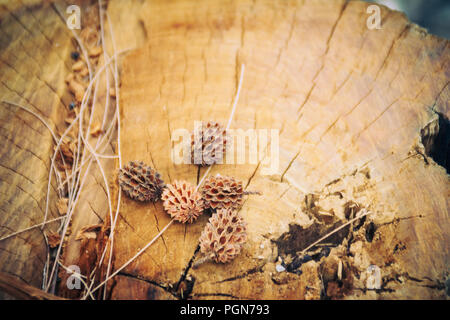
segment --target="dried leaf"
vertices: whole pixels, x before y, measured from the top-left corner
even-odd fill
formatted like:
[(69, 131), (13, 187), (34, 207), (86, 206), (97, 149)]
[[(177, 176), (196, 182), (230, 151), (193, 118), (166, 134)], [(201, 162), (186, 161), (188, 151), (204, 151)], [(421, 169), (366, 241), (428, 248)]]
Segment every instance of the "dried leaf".
[(47, 233), (48, 243), (51, 249), (52, 248), (57, 248), (55, 247), (59, 246), (61, 240), (61, 236), (57, 233), (53, 232), (50, 232), (48, 235)]
[(60, 149), (64, 157), (66, 164), (72, 164), (73, 160), (74, 152), (76, 146), (74, 142), (72, 141), (67, 137), (65, 137), (60, 145)]

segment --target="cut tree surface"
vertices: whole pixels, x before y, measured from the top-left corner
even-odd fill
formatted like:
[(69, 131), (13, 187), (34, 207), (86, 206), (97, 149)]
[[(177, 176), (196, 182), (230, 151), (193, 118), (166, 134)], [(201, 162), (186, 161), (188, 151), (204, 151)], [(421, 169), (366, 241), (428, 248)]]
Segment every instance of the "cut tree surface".
[[(183, 178), (194, 185), (199, 180), (195, 165), (174, 165), (170, 158), (172, 132), (181, 128), (193, 131), (194, 121), (227, 121), (237, 88), (241, 65), (245, 63), (245, 74), (236, 113), (231, 128), (252, 129), (279, 129), (279, 169), (277, 174), (263, 176), (264, 161), (254, 165), (216, 165), (210, 174), (230, 175), (242, 180), (248, 189), (261, 191), (263, 196), (250, 196), (240, 212), (248, 224), (249, 241), (241, 255), (228, 265), (207, 263), (194, 270), (190, 266), (195, 257), (199, 236), (208, 218), (206, 214), (191, 225), (173, 224), (152, 247), (125, 269), (128, 274), (144, 277), (180, 294), (194, 298), (318, 298), (328, 294), (332, 297), (375, 297), (430, 298), (445, 297), (444, 284), (448, 276), (449, 238), (448, 208), (449, 180), (444, 168), (437, 165), (424, 153), (420, 155), (421, 129), (439, 118), (437, 113), (448, 119), (449, 42), (435, 37), (408, 21), (403, 14), (381, 8), (382, 30), (369, 30), (366, 26), (366, 4), (361, 2), (330, 1), (278, 2), (266, 1), (200, 2), (180, 1), (168, 3), (162, 1), (147, 3), (139, 12), (149, 38), (144, 46), (128, 55), (122, 65), (121, 92), (122, 128), (121, 137), (123, 161), (142, 160), (156, 167), (167, 183)], [(324, 259), (310, 262), (299, 268), (302, 272), (278, 274), (275, 268), (279, 255), (286, 266), (303, 249), (334, 223), (345, 221), (350, 203), (372, 212), (353, 236), (347, 234), (347, 249), (342, 245), (343, 237), (337, 237), (330, 259), (335, 256), (344, 262), (344, 270), (353, 281), (350, 291), (342, 289), (333, 279), (323, 280)], [(157, 234), (170, 220), (160, 203), (143, 205), (124, 198), (116, 237), (114, 266), (118, 268)], [(365, 291), (364, 275), (370, 263), (381, 267), (383, 284), (378, 293)], [(321, 226), (299, 242), (294, 242), (312, 225)]]
[[(241, 91), (231, 129), (279, 129), (279, 166), (276, 173), (268, 175), (264, 172), (271, 155), (255, 164), (215, 165), (209, 173), (233, 176), (242, 181), (247, 190), (260, 191), (262, 196), (248, 195), (240, 213), (246, 221), (249, 239), (240, 255), (229, 264), (204, 263), (194, 270), (191, 263), (199, 258), (198, 239), (209, 217), (206, 213), (190, 226), (175, 223), (148, 249), (111, 281), (109, 297), (113, 299), (170, 299), (174, 298), (215, 299), (424, 298), (445, 298), (449, 272), (449, 177), (444, 167), (436, 163), (430, 155), (446, 151), (442, 132), (448, 130), (450, 61), (448, 41), (434, 36), (408, 21), (404, 15), (381, 6), (381, 29), (368, 30), (366, 23), (368, 3), (356, 1), (235, 1), (109, 1), (107, 7), (108, 18), (114, 28), (117, 50), (134, 49), (120, 63), (121, 154), (123, 163), (139, 159), (158, 169), (166, 183), (183, 179), (195, 185), (206, 171), (189, 164), (175, 165), (170, 157), (176, 129), (194, 130), (194, 121), (228, 121), (243, 65), (245, 69)], [(12, 5), (1, 10), (0, 91), (2, 99), (23, 103), (45, 118), (56, 132), (63, 129), (64, 116), (61, 111), (71, 102), (63, 80), (71, 68), (71, 36), (53, 5), (25, 5)], [(1, 232), (5, 235), (42, 221), (53, 142), (51, 134), (34, 116), (16, 107), (2, 103), (0, 129), (4, 142), (0, 155)], [(170, 220), (161, 202), (142, 204), (123, 197), (114, 239), (113, 269), (119, 268), (152, 239)], [(40, 287), (47, 253), (42, 232), (38, 229), (0, 242), (0, 270), (17, 275), (33, 286)], [(80, 227), (100, 222), (109, 213), (101, 176), (92, 176), (84, 192), (86, 199), (74, 212), (73, 238)], [(319, 238), (364, 210), (371, 213), (311, 249), (306, 258), (299, 253)], [(379, 266), (382, 278), (381, 290), (366, 290), (367, 268), (371, 265)], [(72, 240), (65, 254), (66, 264), (77, 263), (79, 244)], [(116, 168), (109, 167), (110, 186), (117, 186)], [(56, 217), (56, 197), (52, 194), (49, 219)], [(106, 33), (110, 47), (112, 34)], [(58, 3), (63, 13), (66, 4)]]

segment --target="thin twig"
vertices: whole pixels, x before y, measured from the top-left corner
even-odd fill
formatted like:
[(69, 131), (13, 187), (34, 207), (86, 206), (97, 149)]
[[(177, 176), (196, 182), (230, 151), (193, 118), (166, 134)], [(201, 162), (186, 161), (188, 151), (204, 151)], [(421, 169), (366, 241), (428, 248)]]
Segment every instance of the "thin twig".
[[(227, 130), (228, 130), (231, 124), (236, 108), (239, 98), (245, 70), (245, 66), (243, 63), (241, 66), (241, 70), (238, 87), (237, 90), (234, 100), (233, 105), (228, 122), (226, 129)], [(205, 179), (208, 175), (212, 167), (212, 165), (208, 167), (202, 178), (197, 185), (195, 190), (197, 191), (198, 189), (202, 184)]]
[[(83, 177), (79, 188), (77, 194), (74, 193), (73, 197), (69, 199), (69, 207), (68, 220), (65, 225), (63, 231), (56, 255), (55, 262), (52, 269), (47, 285), (46, 290), (48, 290), (50, 286), (50, 282), (55, 272), (55, 271), (61, 250), (62, 246), (62, 241), (65, 235), (75, 207), (80, 195), (83, 185), (84, 187), (85, 180), (89, 171), (90, 166), (92, 162), (92, 158), (89, 163), (85, 173)], [(118, 52), (98, 70), (92, 80), (89, 84), (82, 101), (82, 106), (87, 101), (86, 98), (87, 93), (97, 79), (100, 75), (105, 69), (113, 60), (117, 59), (117, 55), (122, 52)], [(79, 119), (82, 112), (80, 112), (77, 116), (75, 120), (71, 123), (62, 136), (56, 148), (58, 149), (63, 137), (68, 133), (75, 121)], [(77, 181), (74, 187), (74, 191), (80, 180), (80, 175), (78, 175)], [(47, 198), (46, 213), (48, 209), (48, 200)], [(52, 160), (54, 162), (55, 154)], [(46, 216), (45, 214), (44, 220), (45, 222)], [(80, 135), (78, 139), (81, 139)]]
[(17, 235), (22, 233), (45, 225), (57, 221), (64, 219), (67, 215), (65, 215), (54, 219), (48, 220), (46, 221), (32, 226), (18, 231), (8, 235), (1, 238), (0, 237), (0, 241), (2, 241)]
[(245, 65), (243, 63), (241, 66), (241, 71), (238, 86), (237, 93), (236, 93), (232, 109), (229, 120), (227, 125), (226, 130), (228, 130), (231, 124), (236, 108), (239, 97), (242, 84), (243, 80), (244, 73), (245, 69)]
[(365, 211), (365, 212), (350, 220), (332, 231), (319, 239), (301, 251), (302, 254), (306, 252), (313, 247), (319, 243), (333, 234), (337, 232), (342, 229), (348, 225), (361, 218), (371, 213), (370, 211)]
[(195, 262), (193, 263), (192, 267), (193, 269), (197, 269), (200, 265), (206, 262), (208, 262), (212, 260), (214, 256), (212, 255), (208, 256), (205, 256), (199, 259)]
[[(87, 277), (70, 269), (64, 265), (59, 261), (58, 260), (58, 264), (68, 273), (72, 275), (78, 279), (84, 286), (86, 289), (87, 291), (89, 288), (88, 284), (82, 278), (87, 279)], [(92, 294), (89, 295), (94, 301), (95, 299)]]
[[(120, 101), (119, 82), (118, 65), (117, 60), (115, 60), (114, 67), (115, 88), (116, 96), (116, 110), (118, 115), (117, 120), (117, 145), (118, 151), (119, 169), (123, 168), (122, 167), (121, 146), (121, 127), (120, 108), (119, 99)], [(108, 278), (111, 268), (113, 252), (114, 242), (114, 234), (120, 207), (121, 199), (121, 187), (119, 184), (118, 192), (118, 196), (117, 207), (114, 219), (114, 221), (111, 221), (110, 240), (110, 254), (107, 267), (106, 278)], [(117, 51), (114, 33), (114, 31), (108, 15), (106, 15), (111, 36), (113, 48), (114, 55)], [(103, 294), (103, 299), (107, 298), (106, 297), (106, 285)]]

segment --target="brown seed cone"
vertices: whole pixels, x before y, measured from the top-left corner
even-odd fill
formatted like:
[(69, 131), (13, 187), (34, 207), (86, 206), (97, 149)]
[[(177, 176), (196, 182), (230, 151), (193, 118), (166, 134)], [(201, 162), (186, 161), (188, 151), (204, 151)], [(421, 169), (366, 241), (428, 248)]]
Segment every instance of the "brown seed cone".
[(194, 186), (184, 181), (176, 181), (172, 184), (169, 184), (164, 190), (162, 196), (163, 204), (164, 208), (172, 218), (182, 223), (191, 223), (199, 217), (203, 212), (204, 204), (200, 193), (196, 191)]
[(232, 177), (217, 175), (207, 178), (201, 190), (205, 205), (205, 209), (211, 208), (212, 209), (231, 209), (238, 210), (242, 206), (244, 193), (242, 183)]
[[(226, 130), (219, 123), (210, 121), (211, 122), (203, 122), (197, 138), (193, 133), (191, 137), (191, 154), (193, 163), (203, 166), (208, 166), (217, 163), (221, 163), (224, 157), (226, 150), (226, 145), (227, 141), (226, 136)], [(216, 154), (216, 150), (222, 150), (222, 154)], [(200, 157), (197, 159), (194, 157)]]
[(124, 193), (132, 199), (145, 202), (146, 201), (151, 201), (155, 202), (160, 198), (165, 185), (159, 174), (152, 168), (139, 161), (130, 161), (127, 165), (120, 169), (119, 176), (119, 183)]
[(210, 218), (199, 239), (201, 252), (207, 257), (211, 257), (216, 262), (226, 263), (234, 259), (240, 252), (243, 245), (247, 241), (246, 225), (243, 219), (236, 210), (232, 210), (220, 209)]

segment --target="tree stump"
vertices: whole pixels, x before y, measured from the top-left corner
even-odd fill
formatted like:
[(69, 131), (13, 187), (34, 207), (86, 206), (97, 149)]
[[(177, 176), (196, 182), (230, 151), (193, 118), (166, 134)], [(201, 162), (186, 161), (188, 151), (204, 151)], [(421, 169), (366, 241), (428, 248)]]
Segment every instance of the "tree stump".
[[(240, 213), (247, 223), (248, 240), (241, 254), (227, 265), (207, 262), (194, 269), (191, 265), (199, 258), (198, 239), (210, 215), (205, 213), (191, 225), (175, 223), (149, 248), (108, 283), (109, 299), (319, 299), (323, 298), (344, 299), (445, 299), (448, 291), (449, 219), (448, 131), (449, 127), (449, 41), (431, 35), (401, 14), (381, 6), (381, 29), (368, 29), (367, 3), (358, 1), (179, 1), (109, 1), (106, 9), (109, 20), (114, 27), (117, 50), (132, 48), (120, 62), (120, 138), (122, 163), (140, 159), (160, 172), (166, 184), (182, 179), (196, 185), (207, 169), (190, 164), (175, 164), (171, 159), (175, 129), (194, 130), (194, 121), (228, 122), (243, 65), (246, 69), (231, 129), (276, 129), (279, 135), (279, 165), (276, 173), (265, 174), (266, 158), (255, 163), (214, 165), (209, 175), (229, 175), (243, 181), (244, 188), (262, 193), (247, 197)], [(3, 9), (1, 16), (1, 96), (33, 106), (57, 130), (64, 120), (60, 112), (71, 100), (63, 81), (72, 63), (70, 34), (53, 5), (25, 5)], [(2, 212), (0, 223), (4, 235), (42, 221), (53, 141), (49, 132), (33, 116), (10, 106), (1, 106), (0, 111), (3, 145), (0, 158)], [(118, 269), (165, 227), (170, 220), (161, 203), (138, 203), (123, 195), (114, 236), (113, 270)], [(0, 270), (18, 275), (33, 286), (40, 287), (47, 250), (40, 229), (0, 242)], [(104, 221), (105, 229), (109, 224), (105, 193), (94, 173), (84, 192), (87, 198), (74, 213), (73, 235), (82, 226)], [(368, 214), (302, 254), (303, 249), (365, 210)], [(77, 264), (80, 244), (69, 240), (64, 263)], [(380, 268), (381, 284), (375, 291), (367, 287), (372, 266)], [(117, 197), (117, 164), (106, 169)], [(51, 217), (57, 217), (55, 196), (51, 196)], [(107, 32), (108, 43), (111, 47), (111, 34)]]

